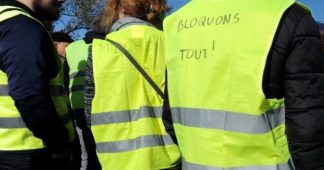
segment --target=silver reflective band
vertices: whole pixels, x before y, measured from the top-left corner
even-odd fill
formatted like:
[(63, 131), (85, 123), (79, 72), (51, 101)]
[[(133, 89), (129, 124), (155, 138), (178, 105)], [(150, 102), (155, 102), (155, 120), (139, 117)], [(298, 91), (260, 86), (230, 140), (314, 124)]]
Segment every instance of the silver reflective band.
[(55, 86), (51, 85), (50, 88), (50, 90), (51, 96), (56, 97), (58, 96), (62, 96), (66, 94), (65, 91), (64, 87), (60, 85)]
[[(24, 122), (21, 117), (9, 117), (11, 118), (5, 117), (7, 118), (0, 118), (0, 128), (5, 128), (9, 129), (16, 128), (26, 128), (26, 126)], [(61, 118), (64, 124), (66, 124), (70, 122), (71, 120), (70, 116), (68, 114), (64, 114)]]
[(171, 108), (172, 118), (174, 123), (178, 123), (185, 126), (195, 127), (202, 128), (217, 129), (236, 132), (242, 133), (257, 134), (267, 133), (272, 129), (280, 125), (285, 123), (285, 111), (284, 106), (280, 108), (267, 112), (259, 116), (227, 111), (215, 110), (196, 109), (188, 108)]
[(158, 118), (162, 117), (162, 107), (141, 107), (140, 109), (134, 110), (122, 111), (112, 112), (93, 114), (91, 114), (91, 125), (95, 125), (108, 124), (117, 123), (130, 122), (138, 120), (142, 118)]
[(69, 90), (71, 91), (69, 92), (83, 91), (84, 91), (85, 86), (83, 85), (73, 85)]
[[(50, 91), (52, 96), (61, 96), (65, 94), (65, 91), (63, 86), (50, 86)], [(9, 94), (8, 95), (9, 90), (8, 85), (0, 85), (0, 96), (8, 96)]]
[(13, 117), (11, 118), (0, 118), (0, 128), (8, 129), (17, 128), (25, 128), (26, 126), (23, 120), (19, 117)]
[(85, 71), (77, 71), (79, 72), (75, 72), (69, 75), (69, 78), (72, 79), (78, 77), (85, 77)]
[(8, 85), (0, 85), (0, 96), (9, 96), (9, 90)]
[(182, 165), (182, 169), (185, 170), (294, 170), (294, 168), (288, 163), (281, 164), (277, 165), (261, 166), (255, 166), (237, 167), (226, 167), (228, 168), (222, 167), (217, 167), (201, 165), (196, 164), (187, 162), (183, 158)]
[(96, 144), (97, 148), (98, 153), (112, 153), (129, 151), (136, 150), (141, 148), (150, 147), (161, 146), (165, 146), (174, 144), (170, 136), (166, 135), (150, 135), (146, 136), (141, 136), (135, 139), (112, 142), (108, 142), (98, 143)]

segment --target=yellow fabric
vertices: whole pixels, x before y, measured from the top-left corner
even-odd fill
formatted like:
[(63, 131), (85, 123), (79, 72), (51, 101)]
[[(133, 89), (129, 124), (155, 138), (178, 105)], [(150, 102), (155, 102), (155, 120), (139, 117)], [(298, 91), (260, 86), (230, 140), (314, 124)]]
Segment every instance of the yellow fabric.
[[(170, 167), (170, 161), (179, 159), (179, 151), (177, 147), (173, 146), (160, 146), (158, 147), (143, 148), (138, 150), (128, 152), (114, 153), (98, 154), (98, 157), (101, 163), (103, 170), (115, 169), (122, 170), (153, 170), (166, 169)], [(169, 153), (167, 157), (166, 157), (165, 153), (160, 154), (162, 150), (167, 150)], [(112, 162), (116, 160), (118, 162)], [(114, 164), (107, 164), (112, 163)]]
[[(267, 2), (260, 0), (221, 1), (205, 0), (188, 2), (189, 3), (165, 19), (164, 28), (166, 43), (166, 59), (168, 74), (168, 86), (170, 105), (176, 108), (193, 108), (205, 110), (220, 110), (239, 113), (253, 116), (257, 116), (269, 111), (283, 106), (283, 100), (267, 100), (262, 90), (263, 73), (267, 57), (280, 20), (287, 8), (293, 4), (294, 0), (278, 0)], [(206, 166), (223, 167), (232, 167), (266, 165), (274, 165), (288, 162), (289, 156), (284, 126), (279, 126), (268, 133), (260, 134), (254, 134), (240, 133), (221, 130), (197, 128), (175, 124), (175, 128), (181, 152), (186, 160), (192, 163)], [(183, 119), (187, 119), (183, 113)]]
[[(156, 135), (165, 135), (166, 133), (163, 129), (159, 128), (164, 126), (163, 125), (161, 118), (143, 118), (139, 120), (134, 122), (117, 123), (111, 124), (98, 125), (94, 127), (92, 127), (92, 132), (95, 134), (103, 134), (101, 133), (108, 130), (106, 129), (126, 129), (124, 130), (119, 130), (111, 131), (110, 130), (109, 135), (98, 135), (94, 138), (96, 138), (96, 142), (117, 141), (125, 140), (129, 139), (133, 139), (139, 136), (143, 136), (155, 134)], [(132, 129), (128, 130), (126, 130), (130, 127), (132, 127)], [(156, 127), (157, 128), (152, 128), (152, 127)]]
[[(95, 39), (93, 45), (93, 65), (94, 69), (95, 91), (96, 91), (93, 102), (96, 106), (92, 108), (92, 113), (100, 112), (104, 110), (105, 112), (136, 109), (140, 106), (161, 106), (162, 100), (161, 98), (127, 58), (117, 49), (107, 41)], [(164, 46), (162, 33), (148, 26), (132, 26), (131, 29), (125, 29), (109, 34), (107, 37), (121, 44), (138, 62), (163, 92), (164, 86), (165, 64), (164, 57)], [(105, 92), (103, 93), (97, 93), (98, 90)], [(122, 38), (127, 35), (131, 38)], [(109, 99), (107, 96), (115, 96)], [(100, 59), (95, 58), (100, 55)], [(96, 100), (100, 100), (102, 102), (96, 102)], [(101, 104), (103, 106), (97, 106)]]
[[(69, 45), (66, 50), (66, 59), (69, 66), (69, 75), (71, 75), (80, 72), (85, 72), (88, 55), (89, 48), (90, 44), (86, 44), (84, 40), (79, 40), (69, 44)], [(77, 91), (70, 91), (69, 97), (70, 97), (71, 105), (73, 109), (79, 109), (84, 108), (84, 90), (79, 90)], [(78, 77), (70, 78), (70, 81), (69, 86), (70, 90), (74, 87), (79, 86), (84, 86), (85, 80), (84, 76), (80, 77)]]
[(206, 129), (202, 130), (198, 128), (189, 127), (185, 127), (178, 124), (174, 124), (174, 128), (177, 130), (176, 133), (179, 144), (180, 150), (186, 161), (206, 165), (220, 167), (240, 167), (245, 166), (268, 165), (273, 165), (287, 162), (290, 155), (287, 147), (287, 140), (284, 133), (285, 127), (280, 126), (273, 130), (276, 136), (274, 140), (277, 141), (274, 143), (272, 139), (274, 134), (270, 132), (264, 134), (252, 135), (241, 133), (229, 132), (222, 130), (218, 130)]
[[(0, 128), (0, 138), (2, 139), (0, 143), (0, 150), (4, 151), (9, 150), (24, 150), (44, 148), (45, 146), (41, 139), (35, 137), (30, 130), (26, 127), (21, 127), (19, 128)], [(9, 96), (0, 96), (0, 118), (14, 118), (21, 119), (20, 114), (16, 107), (15, 107), (13, 99)], [(24, 15), (33, 19), (41, 24), (38, 20), (34, 18), (27, 13), (22, 10), (22, 9), (10, 6), (0, 6), (0, 12), (9, 9), (14, 9), (5, 12), (0, 15), (0, 22), (4, 21), (18, 15)], [(57, 111), (62, 117), (68, 114), (68, 109), (69, 102), (67, 96), (60, 96), (52, 97), (54, 103)], [(62, 67), (58, 57), (55, 57), (59, 68), (62, 68), (58, 74), (54, 79), (50, 80), (50, 86), (63, 86), (63, 77)], [(6, 74), (2, 71), (0, 71), (0, 86), (8, 86), (8, 79)], [(71, 121), (66, 124), (66, 126), (69, 130), (70, 137), (71, 141), (75, 139), (72, 121)], [(55, 52), (54, 48), (52, 52)]]
[[(103, 40), (94, 40), (92, 49), (93, 57), (93, 68), (95, 87), (95, 95), (92, 104), (92, 116), (98, 115), (111, 112), (136, 110), (142, 107), (162, 107), (162, 99), (145, 79), (125, 56), (115, 47), (107, 41)], [(164, 90), (165, 63), (164, 58), (164, 40), (162, 32), (152, 27), (141, 25), (134, 25), (109, 34), (106, 37), (121, 44), (137, 61), (157, 84), (162, 91)], [(104, 170), (114, 169), (127, 170), (139, 169), (143, 170), (162, 169), (174, 166), (180, 158), (180, 154), (176, 144), (165, 146), (143, 147), (135, 150), (113, 153), (98, 153), (99, 159)], [(128, 141), (142, 136), (153, 135), (167, 135), (160, 117), (158, 118), (141, 118), (135, 121), (120, 123), (114, 123), (99, 125), (91, 125), (96, 143), (105, 142)], [(129, 115), (131, 117), (137, 115)]]

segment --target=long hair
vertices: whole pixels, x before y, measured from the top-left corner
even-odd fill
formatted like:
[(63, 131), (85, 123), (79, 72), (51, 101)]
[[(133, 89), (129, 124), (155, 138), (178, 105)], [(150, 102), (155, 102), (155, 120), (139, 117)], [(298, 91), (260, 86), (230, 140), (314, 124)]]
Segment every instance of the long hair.
[(108, 29), (110, 30), (114, 22), (119, 19), (118, 17), (119, 14), (122, 9), (127, 16), (135, 17), (141, 19), (150, 23), (159, 29), (162, 29), (162, 23), (166, 13), (168, 9), (168, 7), (165, 0), (108, 0), (105, 8), (103, 14), (103, 22)]

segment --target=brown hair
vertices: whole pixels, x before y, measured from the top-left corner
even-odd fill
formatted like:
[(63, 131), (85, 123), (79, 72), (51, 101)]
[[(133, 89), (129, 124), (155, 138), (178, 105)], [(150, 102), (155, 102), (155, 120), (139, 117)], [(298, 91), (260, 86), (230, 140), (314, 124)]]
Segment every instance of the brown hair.
[(166, 12), (168, 9), (167, 5), (165, 0), (108, 0), (105, 9), (103, 13), (103, 22), (110, 31), (112, 24), (118, 19), (118, 15), (122, 9), (123, 11), (124, 9), (124, 13), (129, 16), (135, 17), (146, 21), (152, 24), (157, 27), (157, 28), (162, 29), (162, 22)]

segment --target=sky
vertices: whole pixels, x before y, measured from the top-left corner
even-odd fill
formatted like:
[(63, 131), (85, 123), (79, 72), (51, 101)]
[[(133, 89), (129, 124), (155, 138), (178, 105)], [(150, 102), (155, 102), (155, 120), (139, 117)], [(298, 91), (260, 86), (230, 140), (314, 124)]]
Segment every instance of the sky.
[[(320, 21), (324, 23), (324, 0), (297, 0), (300, 2), (304, 4), (310, 8), (312, 12), (312, 14), (316, 21)], [(172, 12), (176, 10), (180, 7), (188, 2), (188, 0), (168, 0), (169, 5), (172, 7)]]
[(312, 10), (312, 14), (316, 21), (323, 22), (324, 24), (324, 1), (322, 0), (300, 0), (298, 1), (306, 5)]
[(176, 10), (188, 2), (188, 0), (167, 0), (167, 1), (169, 5), (172, 9), (171, 12), (175, 11)]

